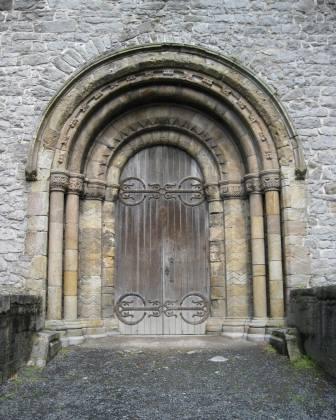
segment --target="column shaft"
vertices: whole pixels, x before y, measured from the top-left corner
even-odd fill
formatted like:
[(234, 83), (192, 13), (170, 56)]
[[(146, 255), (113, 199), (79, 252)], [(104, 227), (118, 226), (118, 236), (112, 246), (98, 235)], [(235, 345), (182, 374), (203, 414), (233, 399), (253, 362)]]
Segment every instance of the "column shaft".
[(226, 269), (227, 293), (227, 315), (231, 318), (246, 318), (248, 314), (248, 245), (246, 240), (247, 236), (246, 221), (244, 207), (244, 201), (240, 198), (229, 198), (224, 201), (225, 235)]
[(80, 224), (80, 253), (81, 257), (80, 264), (80, 282), (79, 309), (80, 317), (90, 319), (101, 319), (102, 313), (101, 309), (102, 297), (102, 203), (105, 197), (105, 183), (98, 181), (89, 181), (86, 186), (85, 198), (82, 202)]
[(48, 306), (47, 313), (48, 319), (55, 320), (62, 318), (62, 293), (63, 271), (63, 235), (64, 213), (64, 192), (66, 188), (68, 180), (68, 176), (63, 173), (52, 173), (50, 181), (50, 204), (49, 227), (48, 254)]
[(265, 192), (266, 211), (267, 229), (268, 267), (269, 265), (269, 281), (270, 303), (270, 314), (272, 318), (282, 318), (284, 315), (284, 305), (283, 282), (282, 254), (281, 239), (280, 211), (279, 196), (279, 191), (271, 190)]
[(78, 272), (78, 230), (79, 208), (79, 195), (71, 193), (67, 195), (66, 205), (65, 226), (65, 241), (64, 264), (64, 319), (73, 320), (77, 318), (77, 294)]
[(250, 204), (251, 235), (252, 266), (253, 288), (253, 310), (255, 318), (267, 318), (267, 306), (266, 283), (265, 249), (264, 227), (263, 208), (263, 204), (262, 195), (258, 193), (252, 193), (249, 198)]
[(79, 219), (79, 196), (82, 192), (83, 188), (83, 176), (79, 174), (71, 174), (69, 182), (66, 204), (65, 219), (65, 241), (64, 264), (64, 318), (68, 320), (73, 320), (77, 319), (77, 299), (78, 277), (78, 269)]
[(224, 318), (226, 314), (226, 296), (225, 263), (225, 254), (223, 205), (219, 192), (219, 186), (216, 184), (208, 184), (205, 189), (206, 195), (209, 205), (209, 212), (210, 258), (210, 286), (211, 316), (213, 317)]
[(246, 241), (247, 233), (246, 224), (245, 201), (245, 191), (243, 186), (240, 181), (235, 181), (220, 181), (220, 193), (223, 200), (224, 213), (225, 243), (226, 282), (227, 314), (228, 318), (246, 318), (248, 315), (248, 247)]

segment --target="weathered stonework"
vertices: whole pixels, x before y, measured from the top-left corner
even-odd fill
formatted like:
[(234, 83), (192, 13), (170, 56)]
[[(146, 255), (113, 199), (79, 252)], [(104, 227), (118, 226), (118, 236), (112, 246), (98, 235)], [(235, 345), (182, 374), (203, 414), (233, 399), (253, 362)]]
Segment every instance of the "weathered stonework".
[(336, 286), (310, 288), (302, 290), (293, 290), (290, 297), (289, 312), (288, 322), (290, 326), (297, 328), (300, 347), (302, 352), (308, 355), (314, 360), (331, 376), (336, 377), (336, 331), (335, 327), (336, 323)]
[(13, 295), (11, 296), (0, 296), (0, 341), (1, 345), (0, 360), (0, 384), (15, 374), (17, 370), (26, 364), (30, 357), (34, 341), (34, 335), (43, 328), (42, 313), (43, 313), (42, 304), (42, 298), (35, 296), (29, 296)]
[[(206, 96), (201, 93), (207, 90), (215, 97), (220, 93), (225, 100), (212, 103), (230, 127), (237, 125), (225, 102), (250, 126), (261, 153), (260, 158), (268, 172), (279, 162), (280, 174), (267, 175), (254, 169), (255, 175), (245, 177), (245, 192), (241, 187), (240, 166), (228, 167), (227, 153), (234, 157), (235, 150), (217, 150), (224, 134), (211, 127), (211, 136), (207, 134), (208, 121), (194, 118), (185, 111), (172, 119), (144, 118), (139, 114), (143, 127), (125, 119), (115, 129), (116, 144), (134, 136), (133, 147), (149, 141), (141, 131), (166, 126), (182, 131), (189, 152), (196, 156), (199, 145), (207, 143), (223, 177), (220, 186), (221, 197), (216, 193), (208, 204), (213, 224), (223, 212), (222, 198), (228, 204), (227, 215), (230, 219), (236, 210), (243, 221), (247, 211), (240, 208), (257, 199), (250, 196), (268, 193), (269, 227), (278, 231), (275, 190), (281, 190), (280, 201), (285, 267), (281, 269), (276, 249), (272, 256), (274, 273), (285, 273), (286, 293), (292, 288), (336, 283), (335, 248), (336, 244), (335, 145), (335, 61), (333, 51), (335, 44), (334, 28), (336, 17), (335, 6), (332, 1), (303, 0), (292, 2), (240, 1), (193, 1), (181, 10), (181, 1), (138, 2), (135, 6), (126, 1), (106, 2), (103, 8), (99, 2), (37, 0), (26, 5), (22, 2), (5, 2), (0, 15), (1, 61), (0, 78), (0, 127), (1, 131), (0, 164), (1, 185), (0, 224), (0, 291), (27, 291), (45, 296), (46, 290), (49, 189), (56, 192), (59, 211), (65, 208), (68, 193), (82, 197), (81, 180), (72, 177), (72, 170), (57, 180), (53, 174), (49, 186), (50, 168), (67, 169), (69, 143), (80, 131), (85, 117), (93, 112), (97, 103), (106, 101), (117, 111), (123, 101), (112, 103), (113, 97), (126, 88), (134, 92), (140, 80), (151, 80), (160, 86), (160, 94), (169, 99), (178, 97), (205, 104)], [(93, 59), (128, 47), (163, 42), (171, 42), (205, 47), (231, 58), (233, 67), (239, 62), (268, 85), (274, 97), (287, 111), (294, 129), (289, 137), (280, 122), (267, 108), (261, 94), (259, 106), (247, 85), (241, 85), (242, 76), (231, 80), (231, 86), (217, 74), (214, 66), (212, 74), (201, 76), (203, 62), (196, 60), (192, 71), (187, 68), (187, 51), (181, 47), (181, 62), (177, 55), (165, 69), (146, 69), (151, 60), (150, 53), (144, 58), (145, 66), (120, 55), (120, 62), (127, 63), (130, 75), (125, 79), (110, 80), (120, 69), (115, 61), (105, 67), (105, 87), (83, 82), (79, 90), (63, 102), (64, 125), (50, 124), (47, 130), (38, 129), (50, 101), (73, 75)], [(89, 170), (95, 175), (85, 181), (84, 194), (95, 208), (115, 200), (118, 181), (105, 185), (103, 180), (109, 163), (109, 155), (105, 150), (118, 145), (106, 144), (103, 132)], [(83, 277), (84, 292), (79, 301), (92, 301), (92, 314), (98, 314), (102, 299), (111, 307), (113, 261), (112, 250), (103, 242), (104, 264)], [(229, 262), (231, 302), (237, 301), (244, 313), (248, 303), (237, 298), (240, 280), (235, 280), (236, 256), (232, 255)], [(36, 180), (31, 183), (25, 181), (25, 165), (35, 133), (44, 133), (36, 139), (42, 143), (36, 167), (28, 167), (27, 180)], [(222, 239), (213, 244), (213, 278), (224, 277), (224, 262), (218, 251)], [(172, 92), (170, 85), (174, 80), (199, 87), (197, 95), (185, 88), (184, 93)], [(256, 243), (261, 240), (260, 215), (256, 213), (251, 234)], [(113, 241), (113, 221), (109, 219), (103, 232)], [(98, 242), (96, 227), (85, 222), (82, 228), (88, 230)], [(103, 298), (97, 294), (94, 278), (104, 286)], [(271, 286), (275, 296), (281, 296), (279, 284), (275, 279)], [(118, 173), (118, 161), (109, 176), (114, 181)], [(131, 104), (136, 102), (136, 94), (123, 97)], [(122, 161), (128, 153), (126, 149), (118, 155)], [(204, 162), (204, 168), (211, 168), (211, 158)], [(257, 165), (253, 155), (248, 161), (248, 165)], [(274, 298), (274, 311), (282, 312)], [(241, 131), (238, 138), (247, 139), (245, 132)], [(57, 267), (64, 263), (59, 253)], [(69, 303), (75, 291), (69, 288)], [(183, 67), (177, 73), (176, 62)], [(85, 135), (89, 137), (91, 133), (89, 125)], [(278, 149), (272, 148), (271, 136)], [(104, 118), (103, 111), (95, 116)], [(141, 94), (153, 95), (150, 90)], [(305, 162), (308, 169), (305, 181)], [(84, 208), (84, 215), (92, 210)], [(302, 143), (303, 156), (298, 146)]]

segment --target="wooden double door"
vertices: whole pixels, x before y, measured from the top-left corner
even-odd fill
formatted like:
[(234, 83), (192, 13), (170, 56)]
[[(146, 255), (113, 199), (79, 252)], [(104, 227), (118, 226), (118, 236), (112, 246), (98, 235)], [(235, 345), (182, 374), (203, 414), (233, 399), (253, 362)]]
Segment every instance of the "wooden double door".
[(153, 335), (172, 334), (201, 334), (205, 332), (205, 322), (209, 314), (209, 248), (208, 208), (204, 194), (202, 173), (195, 160), (182, 150), (174, 147), (160, 145), (141, 150), (130, 159), (123, 169), (120, 180), (119, 196), (116, 209), (116, 271), (115, 312), (119, 320), (121, 334), (149, 334)]

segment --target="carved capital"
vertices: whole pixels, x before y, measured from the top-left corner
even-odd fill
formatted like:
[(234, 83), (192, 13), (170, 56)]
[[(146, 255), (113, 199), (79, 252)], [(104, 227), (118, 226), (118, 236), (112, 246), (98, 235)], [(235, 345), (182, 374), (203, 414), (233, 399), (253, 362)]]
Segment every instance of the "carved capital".
[(69, 178), (68, 174), (64, 172), (59, 171), (55, 171), (51, 173), (50, 178), (50, 191), (58, 191), (65, 192), (68, 186)]
[(208, 201), (219, 201), (220, 199), (220, 195), (219, 188), (218, 184), (206, 184), (204, 188), (205, 194)]
[(95, 180), (91, 180), (93, 181), (87, 181), (85, 188), (85, 198), (93, 200), (99, 200), (103, 201), (105, 199), (105, 195), (106, 185), (103, 181)]
[(30, 170), (26, 168), (25, 172), (26, 180), (27, 181), (28, 181), (32, 182), (37, 180), (37, 171), (36, 169)]
[(244, 177), (245, 181), (245, 185), (246, 191), (248, 194), (259, 194), (262, 192), (260, 179), (258, 174), (249, 174)]
[(278, 191), (280, 190), (281, 182), (280, 174), (278, 170), (268, 170), (266, 171), (262, 171), (261, 174), (262, 185), (263, 191)]
[(68, 188), (68, 194), (72, 194), (79, 195), (83, 192), (84, 176), (80, 174), (70, 174), (70, 176)]
[(244, 197), (245, 191), (244, 187), (240, 182), (226, 181), (222, 181), (224, 182), (220, 182), (220, 195), (223, 200), (226, 199), (240, 199)]

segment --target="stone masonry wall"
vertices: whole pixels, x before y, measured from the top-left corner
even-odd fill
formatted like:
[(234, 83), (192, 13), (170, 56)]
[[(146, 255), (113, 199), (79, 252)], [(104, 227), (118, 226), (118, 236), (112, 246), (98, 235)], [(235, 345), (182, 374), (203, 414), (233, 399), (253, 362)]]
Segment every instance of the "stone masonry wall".
[[(28, 186), (25, 180), (24, 171), (28, 150), (47, 104), (69, 78), (86, 63), (106, 51), (113, 51), (137, 44), (169, 41), (207, 47), (241, 62), (273, 88), (286, 108), (302, 141), (308, 169), (307, 190), (309, 228), (305, 247), (297, 255), (298, 264), (308, 251), (311, 255), (312, 266), (302, 263), (294, 284), (289, 287), (304, 287), (336, 283), (336, 36), (336, 0), (326, 0), (143, 0), (0, 0), (0, 291), (23, 292), (31, 287), (26, 281), (29, 276), (32, 252), (25, 252), (26, 211)], [(39, 247), (39, 256), (47, 253), (46, 228), (47, 218), (37, 227), (42, 231), (37, 244), (27, 239), (28, 249)], [(34, 267), (41, 279), (45, 277), (45, 264), (34, 261)]]

